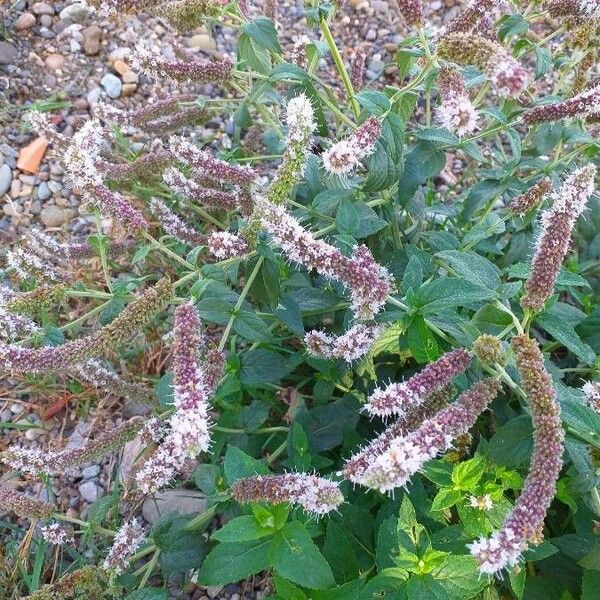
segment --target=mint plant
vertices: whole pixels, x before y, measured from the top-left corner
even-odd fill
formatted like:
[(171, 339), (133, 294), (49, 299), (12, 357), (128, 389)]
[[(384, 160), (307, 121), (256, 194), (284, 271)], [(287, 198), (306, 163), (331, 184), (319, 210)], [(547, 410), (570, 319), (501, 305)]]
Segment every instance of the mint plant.
[[(278, 36), (276, 3), (269, 2), (262, 15), (244, 1), (185, 0), (176, 2), (95, 2), (110, 15), (148, 10), (183, 28), (231, 28), (239, 33), (236, 57), (202, 58), (177, 47), (168, 57), (158, 48), (141, 43), (130, 61), (145, 76), (197, 85), (198, 94), (158, 98), (131, 114), (99, 102), (92, 118), (67, 141), (40, 112), (28, 119), (62, 153), (73, 183), (96, 214), (97, 229), (85, 239), (68, 240), (35, 230), (6, 254), (1, 313), (0, 365), (13, 379), (82, 381), (146, 407), (117, 428), (94, 432), (83, 448), (50, 450), (22, 443), (0, 454), (8, 473), (0, 485), (0, 507), (40, 525), (41, 547), (69, 546), (72, 550), (45, 586), (27, 590), (28, 598), (166, 598), (167, 582), (217, 587), (260, 574), (268, 577), (271, 600), (402, 598), (596, 598), (600, 593), (599, 396), (597, 164), (599, 160), (598, 7), (589, 0), (499, 3), (495, 0), (473, 0), (456, 19), (434, 32), (420, 0), (397, 0), (398, 9), (413, 32), (394, 53), (394, 77), (366, 80), (364, 47), (346, 64), (331, 29), (340, 9), (336, 3), (306, 1), (307, 36), (285, 51)], [(142, 442), (130, 479), (77, 520), (10, 486), (10, 473), (45, 478), (115, 451), (133, 439)], [(207, 510), (191, 517), (170, 513), (148, 528), (137, 511), (144, 499), (168, 487), (199, 488), (207, 497)], [(217, 114), (233, 115), (234, 148), (201, 147), (194, 129)], [(171, 357), (158, 371), (120, 373), (119, 364), (137, 365), (152, 345)], [(148, 140), (140, 154), (133, 153), (123, 129), (141, 130)], [(337, 82), (326, 81), (320, 67), (327, 60), (336, 68)], [(460, 165), (451, 185), (441, 183), (455, 161)], [(201, 92), (208, 81), (221, 91), (210, 96)]]

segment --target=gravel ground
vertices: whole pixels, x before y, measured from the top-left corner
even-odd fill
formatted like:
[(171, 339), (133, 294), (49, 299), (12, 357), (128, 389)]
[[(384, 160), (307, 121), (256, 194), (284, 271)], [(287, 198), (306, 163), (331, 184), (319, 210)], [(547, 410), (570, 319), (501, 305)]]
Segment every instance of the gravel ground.
[[(140, 39), (152, 40), (163, 48), (176, 43), (210, 55), (236, 52), (233, 30), (219, 27), (212, 35), (202, 28), (179, 36), (165, 21), (145, 16), (125, 18), (116, 22), (101, 19), (80, 1), (40, 2), (22, 1), (4, 3), (0, 13), (3, 25), (0, 38), (0, 247), (16, 240), (33, 224), (53, 232), (84, 234), (89, 230), (92, 219), (64, 178), (61, 156), (26, 128), (22, 114), (33, 107), (49, 111), (59, 130), (69, 138), (89, 116), (94, 104), (100, 100), (121, 108), (134, 108), (145, 104), (150, 98), (173, 91), (163, 82), (154, 82), (129, 70), (127, 55)], [(56, 448), (81, 445), (93, 427), (110, 428), (122, 421), (119, 399), (102, 398), (101, 408), (84, 414), (67, 407), (50, 418), (41, 411), (34, 390), (18, 381), (0, 384), (0, 421), (30, 428), (24, 432), (0, 428), (0, 450), (17, 441), (24, 445)], [(389, 63), (407, 30), (394, 7), (394, 0), (347, 0), (332, 30), (348, 61), (359, 44), (368, 43), (367, 78), (374, 79), (383, 71), (392, 84), (398, 71)], [(124, 464), (136, 449), (129, 446), (122, 457), (113, 456), (52, 479), (50, 490), (60, 510), (72, 517), (85, 517), (89, 506), (108, 492)], [(257, 579), (213, 589), (191, 588), (187, 598), (258, 599), (267, 594), (268, 582)], [(300, 0), (279, 2), (279, 27), (283, 45), (289, 49), (306, 30)], [(232, 123), (226, 117), (213, 119), (197, 132), (202, 139), (224, 149), (231, 145)], [(455, 15), (463, 2), (435, 0), (428, 3), (429, 19), (435, 26)], [(25, 479), (18, 486), (46, 500), (50, 492), (43, 484)], [(320, 74), (336, 86), (340, 85), (331, 66), (324, 60)], [(135, 148), (146, 141), (138, 132), (127, 132)], [(202, 510), (202, 498), (191, 499), (193, 513)], [(152, 521), (150, 505), (143, 506), (143, 516)], [(260, 0), (252, 7), (256, 15), (261, 12)], [(202, 92), (214, 95), (218, 92), (208, 86)], [(61, 403), (61, 390), (52, 401)]]

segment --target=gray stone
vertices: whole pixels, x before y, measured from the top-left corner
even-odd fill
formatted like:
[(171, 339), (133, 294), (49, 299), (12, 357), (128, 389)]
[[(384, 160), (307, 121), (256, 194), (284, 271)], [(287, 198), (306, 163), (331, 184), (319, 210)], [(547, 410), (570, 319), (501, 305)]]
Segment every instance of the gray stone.
[(18, 52), (16, 48), (12, 45), (6, 42), (0, 42), (0, 65), (7, 65), (11, 64), (16, 60), (18, 56)]
[(66, 215), (64, 210), (57, 206), (50, 206), (42, 210), (40, 217), (45, 227), (59, 227), (63, 225), (67, 219), (67, 215)]
[(41, 201), (49, 199), (52, 195), (52, 192), (47, 182), (42, 182), (38, 187), (37, 192), (37, 196)]
[(162, 515), (172, 512), (177, 512), (181, 515), (195, 515), (206, 511), (206, 496), (201, 492), (193, 490), (188, 490), (178, 489), (176, 490), (166, 490), (158, 492), (153, 496), (146, 499), (143, 504), (142, 509), (143, 516), (150, 524), (154, 524)]
[(78, 489), (81, 496), (84, 500), (90, 503), (94, 502), (103, 495), (103, 490), (93, 481), (86, 481), (79, 485)]
[(121, 93), (122, 89), (122, 82), (118, 77), (111, 73), (107, 73), (101, 80), (101, 84), (104, 89), (109, 97), (115, 99), (119, 97)]
[(86, 467), (82, 469), (82, 474), (84, 478), (84, 479), (89, 480), (94, 478), (99, 475), (101, 469), (99, 465), (94, 464)]
[(5, 422), (11, 422), (13, 414), (11, 410), (9, 409), (4, 409), (0, 414), (0, 421)]
[(80, 22), (84, 20), (90, 13), (90, 8), (84, 4), (80, 3), (75, 3), (65, 7), (65, 8), (60, 11), (59, 15), (61, 20), (69, 19), (74, 22)]
[(44, 2), (37, 2), (31, 7), (32, 12), (36, 15), (53, 15), (54, 11), (53, 7), (49, 4)]
[(0, 197), (7, 193), (11, 186), (12, 180), (12, 171), (8, 164), (3, 164), (0, 168)]

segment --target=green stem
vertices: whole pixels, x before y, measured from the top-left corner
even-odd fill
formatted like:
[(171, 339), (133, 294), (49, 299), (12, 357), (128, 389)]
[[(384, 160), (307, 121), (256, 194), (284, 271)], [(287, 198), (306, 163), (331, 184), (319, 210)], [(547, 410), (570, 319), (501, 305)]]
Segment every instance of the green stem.
[(235, 305), (230, 318), (224, 331), (219, 344), (218, 349), (222, 351), (224, 349), (235, 320), (240, 309), (264, 261), (264, 257), (260, 256), (242, 291)]
[(320, 28), (329, 48), (337, 70), (345, 89), (353, 112), (356, 119), (360, 116), (360, 106), (355, 97), (355, 92), (349, 75), (331, 32), (327, 20), (322, 18), (320, 22)]

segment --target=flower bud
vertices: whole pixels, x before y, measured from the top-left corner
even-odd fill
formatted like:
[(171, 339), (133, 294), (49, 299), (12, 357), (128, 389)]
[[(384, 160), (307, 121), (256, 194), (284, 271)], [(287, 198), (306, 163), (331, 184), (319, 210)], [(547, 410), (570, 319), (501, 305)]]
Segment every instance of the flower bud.
[(486, 334), (483, 334), (476, 339), (473, 345), (473, 351), (475, 355), (482, 364), (491, 366), (497, 363), (501, 364), (504, 363), (505, 356), (500, 339), (494, 336)]
[(119, 530), (114, 539), (113, 544), (102, 566), (104, 570), (112, 572), (118, 575), (124, 572), (128, 568), (130, 557), (142, 543), (145, 537), (144, 530), (141, 524), (134, 517), (129, 523), (125, 523)]
[(531, 187), (527, 192), (512, 199), (508, 206), (508, 210), (517, 215), (523, 216), (543, 202), (546, 196), (552, 190), (552, 184), (550, 178), (543, 178)]

